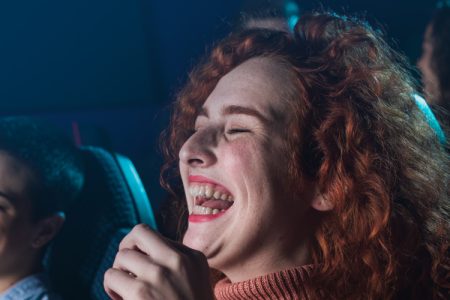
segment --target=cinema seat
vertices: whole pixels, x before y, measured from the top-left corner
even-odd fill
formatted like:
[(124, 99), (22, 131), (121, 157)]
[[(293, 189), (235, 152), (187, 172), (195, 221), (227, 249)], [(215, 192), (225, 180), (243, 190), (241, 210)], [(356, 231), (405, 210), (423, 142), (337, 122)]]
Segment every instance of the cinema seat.
[(111, 266), (121, 240), (131, 229), (135, 225), (139, 223), (145, 223), (157, 231), (155, 219), (150, 202), (146, 194), (140, 179), (131, 161), (125, 157), (97, 147), (83, 147), (81, 150), (84, 156), (86, 164), (86, 180), (84, 189), (78, 200), (66, 213), (66, 222), (61, 232), (46, 253), (44, 263), (56, 291), (66, 300), (103, 300), (109, 299), (103, 289), (103, 274)]

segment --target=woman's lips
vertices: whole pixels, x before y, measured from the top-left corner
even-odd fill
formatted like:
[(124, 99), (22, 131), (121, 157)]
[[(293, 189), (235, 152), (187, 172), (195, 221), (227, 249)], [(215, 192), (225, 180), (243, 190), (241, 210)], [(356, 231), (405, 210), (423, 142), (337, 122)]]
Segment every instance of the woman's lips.
[(211, 179), (208, 178), (201, 175), (191, 175), (187, 178), (189, 179), (189, 183), (195, 182), (202, 183), (208, 183), (216, 185), (220, 185), (219, 184)]
[(193, 214), (189, 215), (188, 220), (191, 223), (197, 223), (208, 222), (216, 219), (222, 216), (226, 213), (226, 210), (215, 214), (209, 214), (205, 215), (197, 214)]
[(223, 191), (225, 193), (232, 194), (228, 191), (229, 190), (219, 183), (209, 178), (199, 175), (191, 175), (188, 177), (189, 183), (190, 184), (206, 184), (213, 185), (215, 188), (216, 189)]
[(201, 175), (191, 175), (188, 177), (189, 183), (189, 188), (190, 194), (193, 199), (193, 204), (194, 206), (188, 219), (191, 222), (195, 223), (212, 221), (224, 215), (227, 210), (233, 205), (233, 197), (229, 191), (223, 186), (211, 179)]

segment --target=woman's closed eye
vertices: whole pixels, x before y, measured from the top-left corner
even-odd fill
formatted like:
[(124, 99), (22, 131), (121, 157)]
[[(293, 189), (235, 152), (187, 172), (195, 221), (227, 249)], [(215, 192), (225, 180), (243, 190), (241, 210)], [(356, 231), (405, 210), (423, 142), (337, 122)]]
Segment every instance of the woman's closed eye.
[(228, 135), (229, 134), (236, 134), (250, 132), (250, 130), (245, 128), (231, 128), (226, 131)]

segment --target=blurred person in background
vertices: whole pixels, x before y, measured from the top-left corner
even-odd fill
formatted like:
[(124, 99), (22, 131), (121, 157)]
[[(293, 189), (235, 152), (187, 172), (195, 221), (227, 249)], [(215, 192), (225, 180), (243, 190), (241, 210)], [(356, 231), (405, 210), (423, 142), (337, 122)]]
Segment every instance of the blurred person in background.
[(42, 261), (46, 247), (59, 232), (65, 220), (64, 211), (69, 204), (74, 200), (81, 190), (84, 183), (83, 164), (77, 149), (66, 136), (51, 126), (28, 118), (20, 117), (0, 118), (0, 300), (44, 300), (61, 299), (52, 291), (48, 278), (43, 272)]
[(446, 111), (446, 115), (444, 112), (443, 122), (447, 127), (449, 124), (448, 112), (450, 111), (450, 1), (446, 0), (438, 3), (437, 8), (432, 19), (426, 29), (424, 37), (422, 55), (417, 64), (422, 74), (422, 78), (424, 93), (427, 101), (434, 106), (443, 107)]
[[(166, 164), (162, 174), (163, 182), (184, 207), (180, 218), (184, 226), (182, 244), (165, 239), (144, 225), (138, 225), (121, 242), (113, 267), (105, 273), (104, 287), (113, 300), (175, 299), (447, 299), (449, 291), (449, 158), (442, 144), (413, 99), (416, 89), (405, 60), (389, 47), (378, 32), (362, 21), (332, 13), (303, 14), (292, 33), (272, 26), (251, 26), (230, 35), (218, 44), (204, 62), (194, 69), (176, 101), (165, 143)], [(211, 270), (219, 270), (219, 276), (213, 278)]]

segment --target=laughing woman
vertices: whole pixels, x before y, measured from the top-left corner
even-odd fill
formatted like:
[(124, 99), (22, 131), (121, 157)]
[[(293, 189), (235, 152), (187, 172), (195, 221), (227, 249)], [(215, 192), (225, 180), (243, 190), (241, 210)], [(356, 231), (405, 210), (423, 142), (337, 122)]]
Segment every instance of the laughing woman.
[[(411, 299), (447, 298), (449, 290), (449, 246), (448, 155), (413, 100), (415, 89), (401, 58), (366, 24), (357, 20), (326, 13), (304, 15), (291, 33), (267, 29), (249, 29), (230, 35), (217, 46), (206, 61), (193, 71), (187, 84), (178, 96), (167, 137), (166, 184), (174, 175), (181, 178), (184, 189), (175, 195), (186, 204), (186, 227), (182, 244), (166, 240), (143, 225), (137, 226), (122, 242), (113, 267), (105, 275), (105, 289), (113, 299)], [(220, 271), (221, 277), (211, 281), (211, 269)]]

